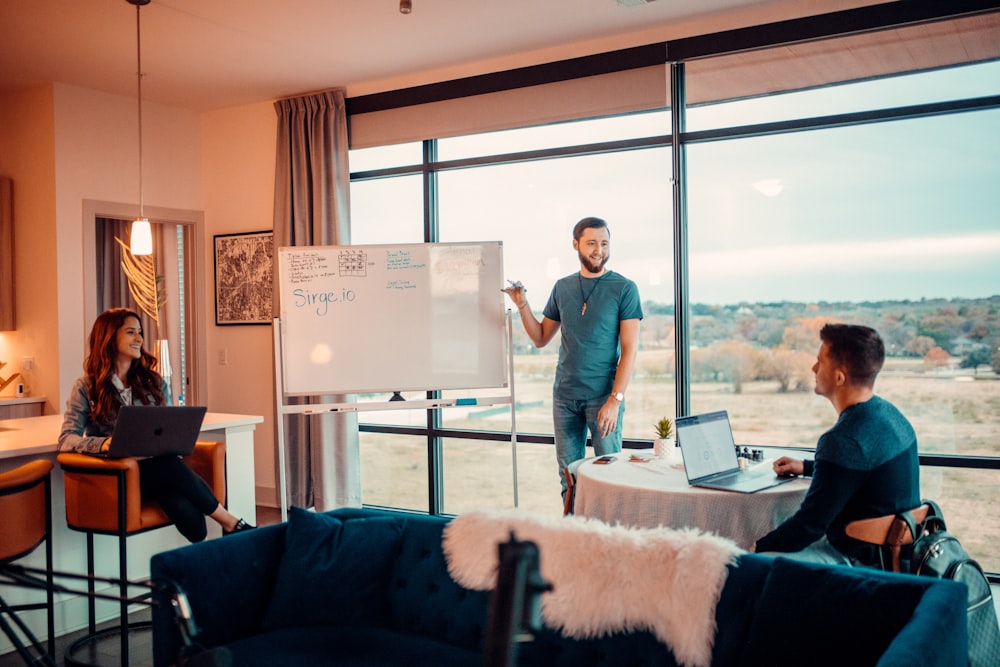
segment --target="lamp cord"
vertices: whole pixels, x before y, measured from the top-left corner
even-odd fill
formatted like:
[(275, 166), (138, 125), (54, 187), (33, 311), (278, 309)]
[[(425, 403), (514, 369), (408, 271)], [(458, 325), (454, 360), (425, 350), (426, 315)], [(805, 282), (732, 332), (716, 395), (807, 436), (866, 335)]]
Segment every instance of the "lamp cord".
[(143, 143), (142, 120), (142, 77), (141, 52), (141, 41), (140, 18), (141, 4), (136, 4), (137, 61), (138, 117), (139, 175), (139, 196), (140, 212), (139, 217), (144, 219), (143, 192)]

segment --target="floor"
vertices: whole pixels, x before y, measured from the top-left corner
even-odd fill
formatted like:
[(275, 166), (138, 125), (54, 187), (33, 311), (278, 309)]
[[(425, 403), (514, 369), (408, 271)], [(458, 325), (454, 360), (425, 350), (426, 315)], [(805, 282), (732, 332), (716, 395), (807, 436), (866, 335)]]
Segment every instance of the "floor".
[[(73, 661), (82, 664), (113, 666), (120, 665), (120, 640), (118, 634), (114, 634), (87, 644), (73, 653)], [(150, 629), (136, 629), (129, 634), (129, 663), (131, 667), (152, 667), (152, 633)], [(79, 637), (86, 634), (86, 630), (57, 637), (55, 644), (55, 663), (61, 666), (67, 664), (65, 659), (66, 649)], [(257, 507), (257, 525), (268, 525), (280, 522), (280, 509), (265, 507)], [(18, 667), (26, 663), (13, 651), (0, 656), (0, 667)], [(148, 621), (151, 615), (149, 610), (141, 610), (130, 615), (129, 624)], [(98, 630), (116, 626), (115, 621), (98, 626)]]

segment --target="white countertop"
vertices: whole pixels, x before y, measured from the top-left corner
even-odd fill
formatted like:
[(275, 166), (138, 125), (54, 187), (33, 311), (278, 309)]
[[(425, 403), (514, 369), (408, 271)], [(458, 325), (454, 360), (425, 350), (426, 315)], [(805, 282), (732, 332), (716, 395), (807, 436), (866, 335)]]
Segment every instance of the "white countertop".
[[(22, 456), (46, 455), (55, 453), (64, 415), (58, 414), (38, 417), (4, 420), (0, 420), (0, 458), (12, 458)], [(263, 422), (263, 417), (258, 415), (246, 415), (208, 412), (205, 416), (201, 432), (252, 426)]]

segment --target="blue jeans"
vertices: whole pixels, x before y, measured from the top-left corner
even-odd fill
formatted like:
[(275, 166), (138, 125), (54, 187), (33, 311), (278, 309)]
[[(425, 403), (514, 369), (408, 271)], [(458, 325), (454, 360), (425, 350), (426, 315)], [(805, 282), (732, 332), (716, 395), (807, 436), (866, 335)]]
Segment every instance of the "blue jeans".
[(586, 456), (587, 431), (589, 431), (595, 455), (602, 455), (620, 452), (622, 447), (622, 422), (624, 414), (624, 403), (619, 405), (618, 421), (615, 429), (608, 436), (601, 437), (597, 422), (599, 410), (606, 401), (606, 397), (590, 400), (566, 400), (553, 395), (553, 418), (556, 453), (559, 475), (564, 497), (566, 492), (566, 481), (562, 472), (567, 465)]

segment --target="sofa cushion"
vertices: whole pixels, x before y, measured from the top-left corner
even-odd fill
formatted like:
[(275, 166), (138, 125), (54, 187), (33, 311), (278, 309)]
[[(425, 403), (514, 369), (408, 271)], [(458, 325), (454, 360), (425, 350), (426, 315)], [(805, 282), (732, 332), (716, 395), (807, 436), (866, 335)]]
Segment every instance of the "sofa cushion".
[(294, 507), (290, 509), (284, 553), (280, 563), (276, 586), (262, 624), (264, 630), (300, 626), (333, 625), (364, 625), (383, 626), (389, 623), (388, 590), (389, 573), (397, 555), (404, 520), (391, 517), (353, 519), (344, 523), (332, 516)]
[(635, 666), (676, 667), (678, 664), (670, 648), (648, 631), (636, 631), (629, 633), (613, 633), (598, 638), (574, 639), (566, 637), (557, 630), (545, 627), (534, 633), (534, 639), (518, 646), (518, 667), (608, 667)]
[(893, 575), (866, 569), (863, 576), (847, 567), (815, 565), (777, 558), (764, 585), (750, 629), (749, 641), (739, 663), (745, 665), (779, 665), (797, 661), (815, 666), (875, 665), (893, 639), (907, 623), (925, 590), (924, 582), (902, 575)]
[(319, 667), (326, 665), (341, 667), (456, 667), (481, 667), (484, 661), (481, 652), (464, 649), (420, 635), (375, 628), (356, 627), (288, 628), (272, 631), (231, 643), (228, 647), (232, 659), (230, 664), (242, 667), (269, 667), (295, 665)]
[(739, 658), (749, 638), (751, 623), (755, 615), (755, 605), (761, 594), (774, 559), (770, 557), (747, 553), (740, 556), (736, 565), (729, 567), (726, 583), (715, 612), (717, 630), (713, 647), (712, 658), (712, 665), (739, 665)]
[(419, 634), (446, 642), (470, 650), (481, 651), (485, 639), (490, 591), (473, 591), (462, 587), (449, 576), (441, 548), (442, 532), (448, 521), (439, 517), (418, 517), (407, 520), (399, 557), (392, 571), (390, 596), (394, 630)]

